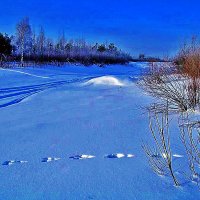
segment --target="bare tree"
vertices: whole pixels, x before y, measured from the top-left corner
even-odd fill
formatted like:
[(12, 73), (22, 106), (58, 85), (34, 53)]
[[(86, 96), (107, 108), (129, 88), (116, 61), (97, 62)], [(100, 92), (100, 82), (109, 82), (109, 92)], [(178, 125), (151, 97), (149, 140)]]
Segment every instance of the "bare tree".
[(66, 42), (65, 34), (64, 31), (58, 41), (60, 52), (62, 55), (66, 52), (64, 52), (65, 48)]
[(29, 17), (28, 19), (27, 17), (23, 19), (17, 24), (16, 29), (17, 40), (19, 44), (20, 48), (21, 56), (21, 66), (23, 66), (24, 58), (24, 53), (26, 45), (30, 42), (31, 34), (31, 27), (29, 23)]
[(169, 128), (168, 109), (164, 110), (160, 113), (156, 112), (150, 112), (149, 115), (149, 126), (154, 142), (155, 145), (153, 149), (147, 144), (143, 144), (142, 147), (148, 159), (149, 163), (153, 170), (153, 171), (159, 175), (169, 175), (171, 176), (173, 180), (175, 185), (178, 186), (180, 185), (174, 173), (172, 162), (172, 156), (170, 140)]
[(52, 41), (49, 37), (47, 40), (46, 38), (46, 48), (48, 59), (52, 54), (53, 56), (53, 48), (54, 44), (53, 43), (53, 39)]
[(45, 40), (46, 42), (45, 32), (42, 26), (40, 29), (40, 31), (37, 39), (37, 43), (39, 54), (39, 55), (43, 56), (45, 51)]
[(31, 55), (36, 56), (37, 44), (37, 40), (35, 30), (33, 30), (32, 33), (32, 37), (31, 41), (32, 39), (31, 51)]

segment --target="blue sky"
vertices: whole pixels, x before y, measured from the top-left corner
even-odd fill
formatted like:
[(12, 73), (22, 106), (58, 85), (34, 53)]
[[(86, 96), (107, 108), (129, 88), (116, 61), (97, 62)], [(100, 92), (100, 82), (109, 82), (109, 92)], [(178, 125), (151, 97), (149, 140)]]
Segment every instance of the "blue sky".
[(66, 38), (84, 38), (88, 41), (95, 42), (95, 41), (104, 42), (113, 42), (131, 54), (136, 55), (140, 53), (144, 53), (148, 55), (159, 56), (164, 56), (173, 55), (182, 43), (193, 35), (198, 35), (200, 30), (200, 15), (199, 11), (200, 3), (196, 0), (121, 0), (49, 0), (0, 0), (0, 32), (6, 32), (12, 35), (15, 31), (15, 23), (25, 16), (29, 16), (31, 24), (38, 30), (41, 25), (45, 28), (47, 36), (55, 37), (65, 31)]

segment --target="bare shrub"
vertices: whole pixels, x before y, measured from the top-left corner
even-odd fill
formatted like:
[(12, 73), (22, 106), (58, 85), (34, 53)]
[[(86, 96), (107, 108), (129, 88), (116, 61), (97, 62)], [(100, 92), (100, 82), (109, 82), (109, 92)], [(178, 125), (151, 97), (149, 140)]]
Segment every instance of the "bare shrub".
[(181, 140), (185, 148), (187, 155), (189, 164), (189, 168), (191, 173), (190, 179), (195, 182), (199, 185), (200, 181), (199, 167), (200, 165), (200, 121), (191, 121), (188, 119), (188, 115), (182, 115), (179, 121), (179, 125), (180, 129)]
[(188, 91), (189, 89), (190, 98), (193, 102), (192, 103), (197, 105), (198, 103), (199, 105), (200, 81), (200, 44), (197, 39), (196, 37), (192, 37), (192, 38), (191, 42), (184, 44), (183, 48), (181, 48), (178, 55), (175, 60), (176, 60), (177, 68), (179, 69), (179, 73), (180, 73), (187, 77), (190, 81)]
[(161, 113), (153, 112), (149, 112), (149, 126), (154, 142), (155, 146), (156, 147), (152, 148), (147, 144), (143, 144), (142, 147), (148, 159), (150, 165), (154, 172), (159, 175), (170, 175), (172, 178), (176, 186), (179, 186), (179, 183), (174, 173), (172, 162), (172, 157), (170, 140), (169, 127), (168, 111), (166, 110)]
[(180, 50), (178, 54), (175, 59), (177, 65), (178, 65), (181, 72), (189, 76), (194, 79), (200, 77), (200, 44), (197, 39), (196, 37), (192, 37), (192, 39), (189, 43), (185, 43), (183, 47)]
[[(189, 165), (190, 173), (188, 177), (200, 187), (200, 121), (189, 120), (188, 115), (184, 111), (200, 109), (200, 43), (199, 45), (194, 37), (192, 42), (184, 46), (180, 51), (174, 62), (152, 64), (147, 74), (143, 76), (138, 85), (148, 93), (154, 97), (158, 98), (162, 102), (151, 104), (148, 108), (149, 114), (149, 127), (156, 147), (152, 148), (146, 144), (142, 145), (144, 151), (154, 172), (160, 175), (170, 175), (174, 181), (175, 185), (179, 185), (174, 173), (172, 163), (172, 157), (170, 144), (169, 125), (168, 115), (174, 111), (182, 112), (179, 122), (180, 132), (180, 137), (186, 151)], [(166, 100), (168, 104), (165, 104)]]
[(199, 79), (194, 80), (187, 75), (188, 74), (181, 73), (177, 70), (177, 66), (173, 63), (169, 62), (171, 63), (161, 63), (152, 65), (147, 73), (147, 74), (142, 77), (138, 84), (141, 88), (149, 94), (161, 100), (167, 101), (169, 102), (169, 106), (180, 111), (186, 111), (190, 109), (194, 110), (199, 103), (200, 95), (200, 84)]

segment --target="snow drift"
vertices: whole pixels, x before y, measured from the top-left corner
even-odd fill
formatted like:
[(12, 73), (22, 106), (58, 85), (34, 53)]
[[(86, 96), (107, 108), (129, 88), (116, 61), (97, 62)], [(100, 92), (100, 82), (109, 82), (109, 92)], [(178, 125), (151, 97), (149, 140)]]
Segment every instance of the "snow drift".
[(111, 76), (104, 76), (100, 77), (94, 78), (84, 83), (84, 85), (103, 85), (118, 86), (122, 86), (126, 85), (115, 77)]

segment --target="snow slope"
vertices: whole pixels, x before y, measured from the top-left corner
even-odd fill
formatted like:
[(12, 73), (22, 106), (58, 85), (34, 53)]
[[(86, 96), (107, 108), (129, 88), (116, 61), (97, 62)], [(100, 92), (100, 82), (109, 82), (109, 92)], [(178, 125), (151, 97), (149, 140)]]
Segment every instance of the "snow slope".
[[(125, 66), (109, 66), (105, 68), (76, 66), (66, 66), (62, 68), (47, 66), (43, 68), (33, 68), (5, 70), (0, 70), (0, 176), (0, 199), (6, 200), (15, 199), (25, 200), (56, 199), (63, 200), (67, 199), (74, 200), (94, 199), (101, 200), (147, 200), (154, 200), (158, 199), (167, 200), (181, 199), (186, 200), (199, 199), (199, 192), (193, 184), (183, 180), (181, 189), (174, 187), (170, 178), (157, 176), (150, 169), (141, 148), (142, 140), (148, 139), (148, 118), (141, 108), (153, 100), (144, 95), (142, 91), (136, 87), (135, 82), (145, 68), (142, 64), (132, 64)], [(172, 144), (174, 155), (185, 155), (181, 145)], [(182, 162), (181, 158), (177, 158), (176, 163), (177, 174), (187, 165)], [(172, 132), (174, 140), (178, 139), (177, 130), (174, 122)], [(5, 165), (6, 161), (12, 161), (11, 164)], [(119, 158), (112, 159), (117, 154)], [(81, 157), (85, 159), (75, 159)]]

